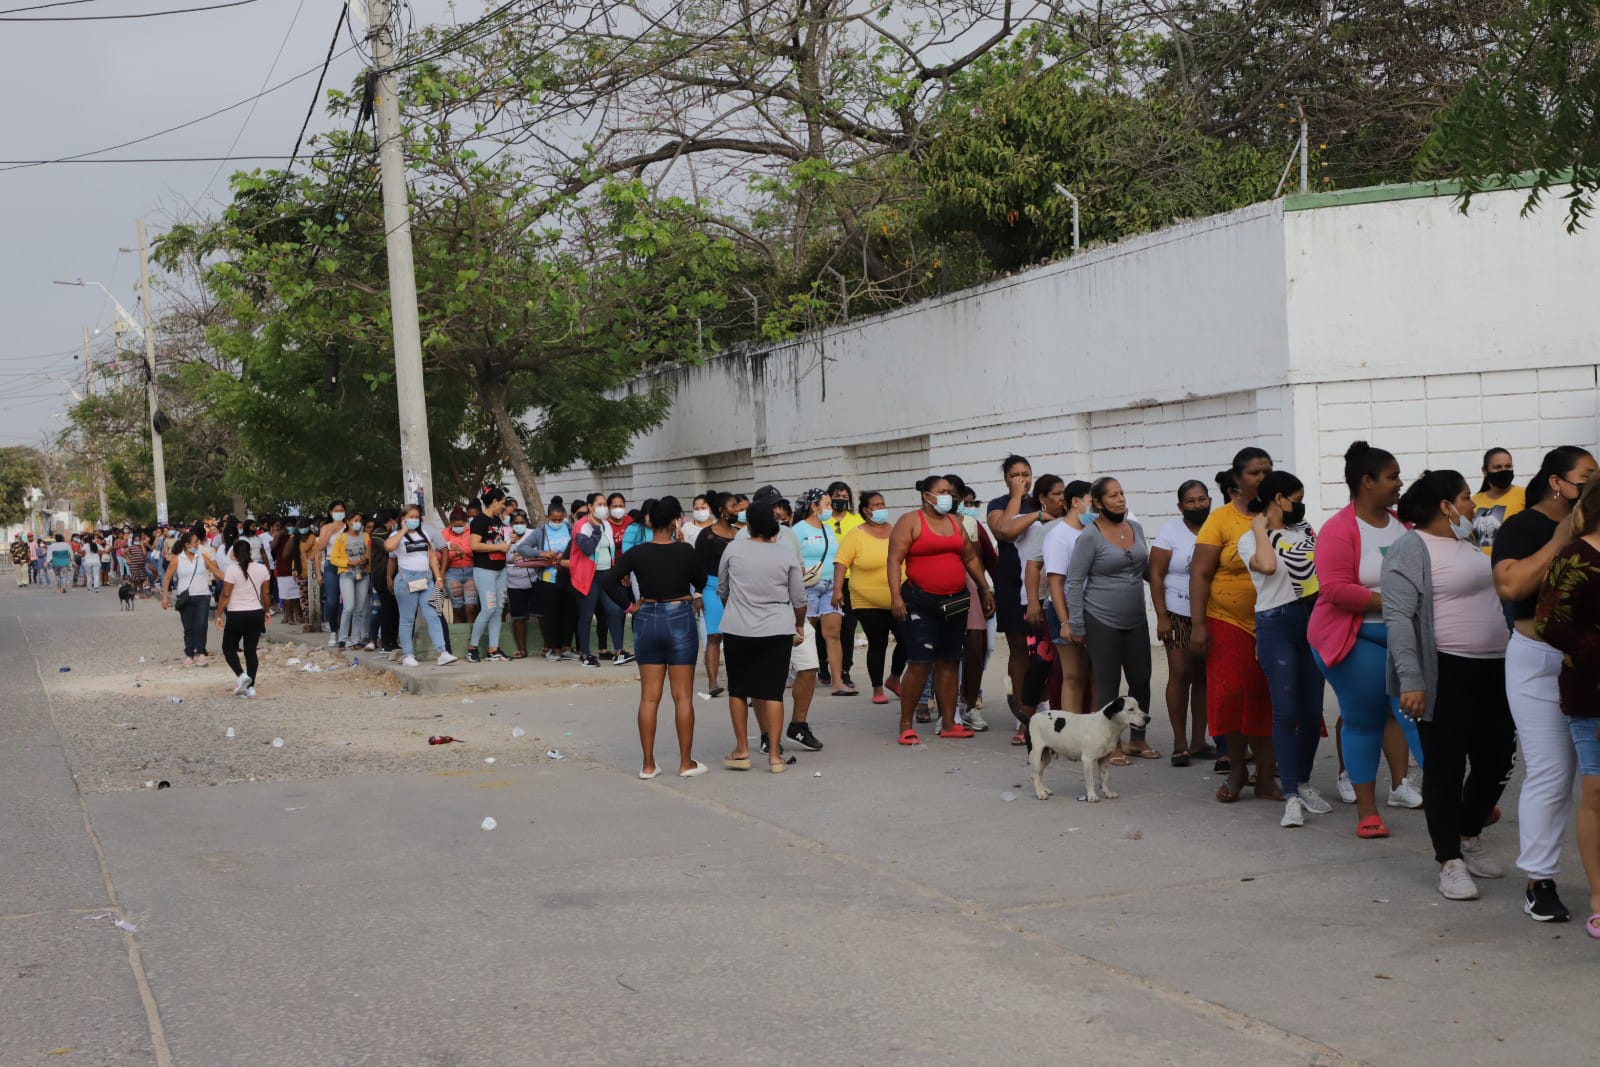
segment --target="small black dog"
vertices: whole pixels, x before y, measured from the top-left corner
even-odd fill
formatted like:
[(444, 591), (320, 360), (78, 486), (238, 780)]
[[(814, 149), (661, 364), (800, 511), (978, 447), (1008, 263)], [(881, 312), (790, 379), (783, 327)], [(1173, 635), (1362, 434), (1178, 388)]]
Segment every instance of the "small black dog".
[(136, 600), (134, 589), (131, 583), (124, 583), (119, 586), (118, 595), (122, 611), (134, 612)]

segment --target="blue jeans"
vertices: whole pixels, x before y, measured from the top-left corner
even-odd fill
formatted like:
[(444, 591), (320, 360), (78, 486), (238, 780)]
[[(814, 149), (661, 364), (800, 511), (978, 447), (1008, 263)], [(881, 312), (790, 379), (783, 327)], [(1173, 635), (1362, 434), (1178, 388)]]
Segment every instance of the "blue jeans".
[(641, 604), (636, 611), (633, 624), (636, 657), (639, 665), (692, 666), (696, 663), (699, 647), (696, 618), (691, 601)]
[(339, 572), (332, 563), (325, 560), (322, 566), (322, 617), (330, 633), (338, 634), (341, 615)]
[(1307, 638), (1307, 627), (1315, 598), (1305, 598), (1255, 615), (1257, 656), (1268, 683), (1272, 704), (1273, 727), (1272, 736), (1282, 788), (1286, 796), (1297, 796), (1301, 784), (1308, 782), (1318, 748), (1323, 720), (1324, 679)]
[(487, 650), (499, 649), (503, 609), (506, 603), (507, 585), (507, 572), (503, 569), (495, 570), (473, 567), (473, 578), (480, 606), (480, 611), (472, 626), (469, 644), (470, 649), (478, 648), (480, 641), (487, 632), (488, 643)]
[(369, 599), (371, 591), (371, 578), (370, 573), (358, 578), (348, 572), (338, 574), (338, 591), (343, 603), (343, 610), (336, 630), (340, 643), (363, 644), (369, 640)]
[(426, 576), (427, 589), (413, 593), (409, 588), (410, 582), (424, 576), (398, 569), (394, 582), (394, 588), (399, 614), (399, 641), (404, 656), (415, 656), (415, 618), (419, 608), (423, 615), (434, 650), (437, 654), (446, 651), (442, 621), (438, 613), (428, 601), (437, 586), (431, 574)]
[(1351, 651), (1338, 664), (1329, 666), (1313, 648), (1317, 665), (1336, 692), (1343, 721), (1341, 732), (1346, 770), (1351, 784), (1372, 784), (1376, 779), (1385, 728), (1391, 716), (1399, 720), (1414, 758), (1421, 764), (1423, 755), (1415, 724), (1399, 712), (1387, 693), (1387, 629), (1384, 624), (1369, 622), (1362, 625)]
[(603, 616), (610, 638), (612, 651), (619, 653), (624, 650), (624, 630), (627, 614), (626, 609), (603, 592), (603, 573), (596, 573), (592, 592), (597, 600), (599, 613)]

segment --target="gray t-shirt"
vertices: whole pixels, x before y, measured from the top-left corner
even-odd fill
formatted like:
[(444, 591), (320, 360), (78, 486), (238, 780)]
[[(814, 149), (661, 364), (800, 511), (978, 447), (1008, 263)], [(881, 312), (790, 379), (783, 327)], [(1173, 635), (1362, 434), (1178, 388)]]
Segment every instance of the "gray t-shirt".
[(1074, 545), (1067, 575), (1068, 607), (1073, 635), (1085, 633), (1085, 611), (1106, 626), (1123, 631), (1146, 627), (1144, 582), (1148, 573), (1148, 548), (1141, 524), (1126, 519), (1134, 534), (1133, 548), (1125, 549), (1107, 540), (1096, 523), (1088, 523)]
[(719, 567), (717, 593), (726, 605), (720, 626), (723, 634), (750, 637), (768, 637), (792, 634), (796, 631), (795, 609), (807, 604), (800, 555), (781, 539), (776, 542), (763, 542), (747, 538), (733, 540), (724, 550)]

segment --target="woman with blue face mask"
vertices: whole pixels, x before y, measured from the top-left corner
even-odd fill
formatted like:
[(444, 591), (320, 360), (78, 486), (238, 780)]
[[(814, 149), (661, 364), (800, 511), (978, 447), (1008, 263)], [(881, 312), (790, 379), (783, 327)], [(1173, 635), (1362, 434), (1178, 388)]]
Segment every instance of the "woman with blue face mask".
[[(891, 530), (887, 569), (891, 577), (891, 613), (905, 624), (909, 663), (902, 683), (899, 743), (907, 746), (921, 743), (912, 723), (916, 706), (930, 672), (934, 677), (934, 691), (942, 721), (938, 737), (968, 740), (976, 735), (967, 725), (955, 723), (959, 666), (963, 653), (970, 600), (965, 581), (970, 576), (978, 590), (985, 617), (994, 615), (995, 601), (976, 549), (954, 511), (954, 489), (948, 478), (934, 474), (917, 483), (922, 505), (917, 511), (900, 517)], [(904, 567), (905, 581), (898, 584), (893, 580)]]
[(403, 509), (397, 529), (386, 540), (385, 547), (396, 566), (393, 585), (399, 616), (398, 634), (404, 666), (415, 667), (415, 626), (417, 614), (422, 613), (439, 667), (455, 662), (456, 658), (447, 651), (442, 620), (432, 601), (435, 591), (444, 585), (444, 572), (439, 549), (444, 542), (422, 529), (422, 510), (414, 504)]
[(512, 655), (513, 660), (527, 658), (527, 639), (528, 621), (534, 610), (534, 570), (537, 565), (533, 559), (516, 555), (515, 546), (538, 531), (531, 530), (527, 514), (519, 510), (509, 515), (510, 536), (508, 540), (514, 547), (507, 560), (507, 604), (516, 650)]
[(576, 619), (576, 605), (571, 591), (570, 552), (572, 530), (562, 497), (556, 496), (550, 500), (544, 523), (533, 523), (514, 545), (512, 555), (514, 566), (529, 560), (533, 615), (538, 615), (545, 659), (552, 662), (573, 658), (570, 646)]
[[(890, 533), (889, 516), (882, 493), (865, 490), (860, 497), (860, 521), (842, 540), (834, 566), (835, 577), (833, 595), (836, 604), (842, 608), (844, 599), (843, 576), (850, 575), (850, 600), (856, 617), (867, 637), (867, 666), (874, 704), (887, 704), (886, 681), (898, 692), (906, 660), (906, 648), (900, 637), (900, 623), (893, 617), (888, 567), (888, 552)], [(889, 677), (885, 678), (885, 658), (891, 634), (897, 637)]]
[[(827, 664), (836, 669), (842, 662), (841, 634), (842, 604), (835, 605), (835, 564), (840, 540), (832, 527), (831, 498), (814, 488), (801, 493), (796, 505), (796, 519), (793, 528), (801, 544), (803, 573), (808, 603), (808, 617), (823, 638)], [(857, 695), (855, 687), (846, 687), (841, 678), (833, 678), (832, 693), (836, 696)]]

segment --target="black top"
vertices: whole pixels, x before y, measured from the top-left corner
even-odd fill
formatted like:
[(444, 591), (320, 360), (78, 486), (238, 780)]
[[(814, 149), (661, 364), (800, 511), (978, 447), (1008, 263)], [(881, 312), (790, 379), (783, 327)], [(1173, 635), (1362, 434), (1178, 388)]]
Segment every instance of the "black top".
[[(1535, 555), (1546, 547), (1554, 536), (1559, 523), (1537, 510), (1529, 509), (1515, 514), (1498, 529), (1493, 545), (1491, 559), (1494, 566), (1505, 560), (1520, 560)], [(1533, 619), (1538, 599), (1538, 588), (1528, 598), (1507, 602), (1513, 620)]]
[(609, 577), (619, 587), (631, 576), (637, 579), (641, 600), (669, 600), (680, 599), (705, 589), (707, 572), (693, 547), (684, 542), (665, 543), (648, 542), (635, 546), (622, 555)]
[(717, 575), (723, 553), (732, 538), (725, 539), (714, 533), (713, 528), (709, 527), (701, 531), (693, 547), (696, 555), (706, 574), (710, 576)]
[[(476, 534), (481, 541), (489, 544), (500, 543), (502, 534), (502, 524), (499, 519), (482, 514), (469, 522), (469, 534)], [(478, 552), (474, 551), (473, 555), (474, 567), (489, 570), (503, 570), (505, 566), (505, 552)]]
[[(1008, 588), (1020, 590), (1023, 581), (1021, 560), (1014, 541), (1004, 541), (994, 537), (999, 562), (992, 575), (996, 588)], [(1009, 506), (1011, 498), (1009, 493), (989, 501), (985, 509), (985, 525), (989, 513), (996, 511), (1004, 512)], [(1025, 495), (1020, 502), (1018, 515), (1026, 515), (1041, 510), (1032, 496)]]

